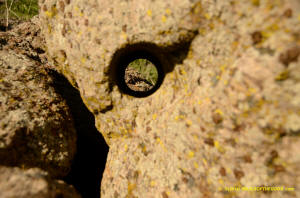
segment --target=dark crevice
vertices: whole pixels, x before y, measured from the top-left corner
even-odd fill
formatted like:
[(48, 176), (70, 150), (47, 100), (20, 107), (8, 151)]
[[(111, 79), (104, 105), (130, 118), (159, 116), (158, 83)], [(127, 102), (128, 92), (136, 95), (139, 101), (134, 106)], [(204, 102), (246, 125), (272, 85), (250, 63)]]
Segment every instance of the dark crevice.
[(100, 187), (102, 176), (105, 166), (108, 150), (109, 149), (103, 137), (97, 130), (95, 126), (94, 116), (86, 107), (81, 99), (79, 91), (70, 84), (67, 79), (53, 70), (48, 70), (49, 75), (54, 78), (54, 86), (56, 90), (66, 101), (69, 107), (73, 117), (77, 134), (77, 151), (69, 174), (63, 179), (68, 183), (74, 186), (83, 198), (100, 198)]
[(113, 105), (110, 105), (100, 111), (100, 113), (104, 113), (113, 109)]
[(43, 50), (43, 49), (38, 47), (38, 48), (35, 49), (38, 54), (42, 54), (46, 52)]
[(1, 24), (0, 25), (0, 31), (4, 32), (7, 31), (11, 30), (12, 29), (12, 25), (9, 24), (8, 26)]
[(7, 44), (7, 40), (3, 38), (0, 38), (0, 47), (1, 47)]
[(188, 40), (188, 41), (180, 43), (177, 43), (171, 46), (164, 48), (165, 53), (169, 59), (170, 65), (170, 66), (169, 70), (166, 70), (166, 73), (171, 72), (172, 72), (176, 64), (182, 64), (183, 62), (186, 58), (188, 54), (192, 40)]
[(31, 59), (36, 61), (40, 63), (42, 62), (39, 55), (40, 54), (36, 55), (28, 54), (27, 56)]

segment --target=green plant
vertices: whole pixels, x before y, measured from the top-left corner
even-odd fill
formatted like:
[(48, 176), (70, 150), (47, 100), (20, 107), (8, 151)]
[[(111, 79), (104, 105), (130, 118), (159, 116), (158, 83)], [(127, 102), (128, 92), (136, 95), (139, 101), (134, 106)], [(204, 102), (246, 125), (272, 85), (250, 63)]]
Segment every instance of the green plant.
[(38, 4), (38, 0), (5, 0), (1, 2), (0, 3), (0, 19), (6, 19), (7, 26), (10, 19), (19, 19), (23, 20), (25, 19), (29, 19), (34, 16), (38, 14), (39, 8)]
[(134, 69), (142, 75), (146, 80), (150, 82), (154, 85), (156, 84), (158, 77), (158, 73), (156, 68), (154, 64), (153, 66), (153, 63), (146, 59), (137, 59), (133, 61), (127, 66)]

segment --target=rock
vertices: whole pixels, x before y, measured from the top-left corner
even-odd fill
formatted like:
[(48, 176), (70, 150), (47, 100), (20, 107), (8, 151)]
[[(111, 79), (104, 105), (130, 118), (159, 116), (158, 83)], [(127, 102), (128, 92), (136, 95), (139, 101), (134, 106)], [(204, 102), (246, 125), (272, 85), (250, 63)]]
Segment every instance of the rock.
[(75, 153), (76, 147), (76, 134), (72, 118), (69, 112), (68, 106), (61, 96), (57, 94), (52, 86), (52, 80), (38, 63), (28, 58), (24, 55), (11, 51), (2, 51), (0, 53), (0, 152), (0, 164), (8, 166), (18, 166), (26, 168), (34, 167), (38, 167), (47, 171), (54, 177), (64, 177), (70, 169), (71, 163)]
[[(189, 1), (167, 1), (143, 2), (136, 0), (127, 3), (122, 1), (96, 1), (93, 3), (87, 3), (80, 1), (69, 1), (71, 2), (51, 0), (53, 1), (40, 1), (40, 6), (42, 11), (40, 15), (42, 19), (41, 26), (46, 38), (47, 52), (52, 59), (54, 64), (60, 66), (56, 68), (61, 71), (75, 87), (87, 90), (88, 99), (84, 97), (85, 102), (89, 103), (88, 107), (92, 112), (103, 111), (111, 106), (113, 102), (111, 95), (110, 86), (108, 82), (110, 66), (109, 65), (113, 55), (119, 49), (129, 44), (144, 42), (153, 42), (159, 46), (169, 46), (169, 48), (174, 48), (174, 43), (185, 43), (189, 41), (194, 37), (199, 25), (199, 21), (203, 17), (195, 18), (196, 13), (192, 13), (202, 9), (202, 5), (190, 3)], [(80, 76), (72, 75), (83, 68), (93, 71), (94, 76)], [(96, 83), (98, 87), (90, 86)]]
[(12, 50), (19, 54), (23, 54), (31, 59), (41, 62), (46, 65), (46, 59), (44, 55), (45, 45), (44, 39), (40, 34), (39, 18), (36, 16), (30, 20), (26, 21), (18, 20), (10, 20), (10, 29), (7, 31), (0, 32), (0, 50)]
[[(172, 0), (162, 1), (101, 1), (85, 2), (77, 0), (67, 1), (46, 0), (40, 2), (42, 31), (45, 36), (48, 57), (60, 72), (66, 76), (73, 86), (78, 88), (85, 103), (95, 117), (98, 130), (102, 133), (110, 147), (105, 171), (101, 186), (101, 197), (217, 197), (232, 196), (251, 197), (249, 192), (228, 192), (225, 187), (244, 186), (275, 186), (294, 187), (294, 191), (284, 192), (256, 193), (261, 197), (300, 196), (298, 177), (299, 173), (300, 140), (299, 136), (300, 124), (300, 70), (298, 53), (290, 55), (289, 49), (298, 49), (300, 39), (299, 32), (300, 22), (296, 13), (300, 12), (300, 3), (296, 0), (270, 1), (176, 1)], [(119, 72), (127, 61), (141, 52), (156, 62), (163, 72), (161, 85), (153, 94), (142, 98), (127, 94), (119, 86)], [(266, 163), (272, 150), (278, 150), (278, 157), (270, 163)], [(291, 9), (292, 16), (282, 17), (287, 9)], [(243, 160), (246, 155), (250, 160)]]
[(53, 180), (46, 172), (36, 168), (25, 170), (18, 168), (12, 168), (0, 166), (0, 198), (25, 198), (29, 197), (34, 198), (56, 198), (60, 197), (69, 198), (77, 198), (81, 197), (74, 188), (59, 180)]

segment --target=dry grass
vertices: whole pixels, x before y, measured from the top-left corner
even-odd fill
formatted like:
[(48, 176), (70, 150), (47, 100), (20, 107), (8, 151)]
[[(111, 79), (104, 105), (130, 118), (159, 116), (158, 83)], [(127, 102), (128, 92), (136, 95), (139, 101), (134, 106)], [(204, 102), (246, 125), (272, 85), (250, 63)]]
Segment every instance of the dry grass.
[(0, 19), (5, 19), (5, 26), (8, 27), (10, 20), (14, 19), (23, 20), (27, 20), (34, 16), (38, 14), (39, 7), (38, 6), (38, 0), (0, 0)]
[(127, 66), (132, 68), (135, 70), (143, 76), (143, 78), (150, 82), (154, 85), (156, 84), (158, 77), (158, 73), (156, 68), (151, 62), (146, 59), (136, 59), (136, 60), (132, 62)]

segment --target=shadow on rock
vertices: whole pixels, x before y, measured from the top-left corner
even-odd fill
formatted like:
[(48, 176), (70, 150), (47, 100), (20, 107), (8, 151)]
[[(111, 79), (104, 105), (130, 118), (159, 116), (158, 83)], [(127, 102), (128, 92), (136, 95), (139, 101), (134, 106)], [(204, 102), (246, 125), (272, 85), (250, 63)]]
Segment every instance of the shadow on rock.
[(66, 182), (73, 185), (81, 194), (83, 198), (100, 198), (100, 187), (103, 173), (105, 166), (108, 151), (108, 147), (103, 137), (97, 130), (95, 126), (94, 117), (92, 113), (88, 110), (81, 99), (79, 91), (70, 84), (66, 78), (56, 72), (50, 69), (49, 74), (54, 77), (55, 81), (54, 86), (57, 91), (65, 98), (73, 116), (77, 133), (77, 152), (74, 159), (71, 169), (70, 173), (64, 178)]

